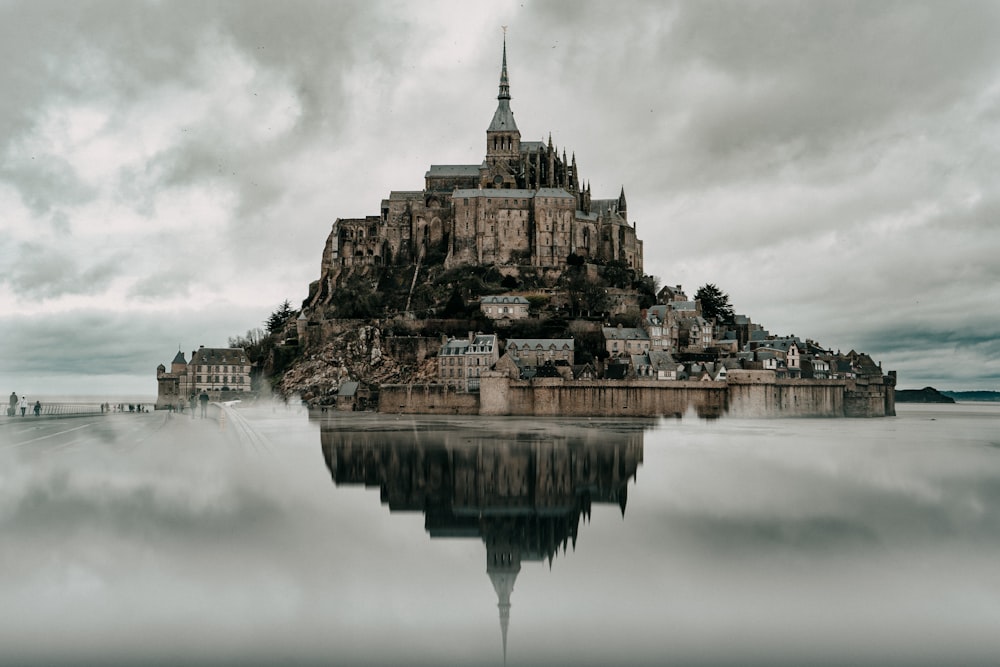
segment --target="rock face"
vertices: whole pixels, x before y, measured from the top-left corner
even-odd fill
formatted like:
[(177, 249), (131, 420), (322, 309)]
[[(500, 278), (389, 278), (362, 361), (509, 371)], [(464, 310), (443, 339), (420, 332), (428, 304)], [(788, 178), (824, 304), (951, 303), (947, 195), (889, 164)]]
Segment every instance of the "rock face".
[(402, 363), (388, 354), (383, 346), (383, 333), (378, 326), (366, 325), (346, 330), (326, 338), (318, 345), (309, 347), (307, 353), (292, 366), (282, 377), (277, 389), (284, 396), (297, 395), (311, 403), (321, 405), (327, 403), (341, 383), (348, 381), (358, 381), (373, 388), (388, 383), (428, 382), (436, 376), (437, 368), (436, 359), (430, 359), (419, 365)]
[(917, 390), (901, 390), (897, 389), (895, 392), (895, 401), (898, 403), (955, 403), (954, 399), (944, 395), (932, 387), (927, 387)]

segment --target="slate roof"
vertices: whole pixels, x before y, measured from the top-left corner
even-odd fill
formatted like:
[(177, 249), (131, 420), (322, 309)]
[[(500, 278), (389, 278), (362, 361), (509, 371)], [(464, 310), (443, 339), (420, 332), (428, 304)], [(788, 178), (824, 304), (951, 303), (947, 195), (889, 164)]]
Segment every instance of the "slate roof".
[(340, 386), (336, 394), (341, 397), (352, 397), (356, 395), (359, 386), (359, 382), (353, 381), (345, 381)]
[(471, 343), (466, 339), (450, 339), (441, 348), (439, 353), (441, 356), (452, 355), (464, 355)]
[(425, 176), (430, 177), (470, 176), (478, 177), (480, 172), (480, 165), (431, 165)]
[(563, 339), (547, 339), (539, 338), (537, 339), (508, 339), (506, 344), (508, 350), (522, 350), (526, 349), (535, 350), (558, 350), (567, 349), (571, 351), (575, 349), (575, 341), (573, 338)]
[(602, 330), (606, 340), (650, 340), (646, 331), (640, 328), (626, 327), (603, 327)]
[(490, 295), (488, 296), (481, 297), (480, 302), (484, 304), (519, 304), (526, 305), (530, 303), (525, 297), (518, 295)]
[(649, 361), (650, 366), (655, 370), (676, 370), (678, 363), (669, 352), (662, 351), (649, 351), (646, 355)]
[(248, 363), (245, 352), (242, 348), (210, 348), (201, 347), (194, 354), (190, 363), (195, 365), (206, 364), (217, 364), (244, 365)]
[(677, 311), (697, 311), (697, 301), (674, 301), (669, 304), (672, 310)]

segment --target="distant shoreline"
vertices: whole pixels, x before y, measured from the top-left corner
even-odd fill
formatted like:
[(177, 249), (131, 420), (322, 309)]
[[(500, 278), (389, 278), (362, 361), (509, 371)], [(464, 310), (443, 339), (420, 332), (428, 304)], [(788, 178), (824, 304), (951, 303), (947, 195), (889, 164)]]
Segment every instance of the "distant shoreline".
[(97, 404), (106, 403), (113, 405), (122, 403), (127, 404), (131, 403), (154, 404), (156, 400), (155, 395), (83, 395), (61, 394), (30, 394), (23, 394), (32, 401), (55, 403)]

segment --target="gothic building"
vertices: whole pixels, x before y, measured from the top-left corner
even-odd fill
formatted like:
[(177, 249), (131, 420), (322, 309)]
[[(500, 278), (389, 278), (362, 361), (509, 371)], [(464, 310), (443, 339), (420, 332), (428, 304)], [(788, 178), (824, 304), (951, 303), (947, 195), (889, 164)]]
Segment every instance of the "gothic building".
[(486, 156), (479, 165), (430, 165), (422, 191), (393, 191), (382, 201), (380, 215), (335, 221), (324, 250), (320, 283), (312, 290), (311, 303), (323, 303), (343, 275), (372, 266), (414, 265), (422, 261), (443, 261), (446, 267), (477, 265), (503, 265), (561, 270), (572, 252), (593, 261), (622, 261), (641, 274), (643, 265), (642, 242), (637, 239), (635, 225), (629, 223), (624, 187), (615, 199), (592, 199), (590, 185), (581, 179), (575, 156), (555, 148), (550, 134), (548, 141), (523, 141), (510, 106), (511, 99), (504, 42), (497, 108), (486, 132)]

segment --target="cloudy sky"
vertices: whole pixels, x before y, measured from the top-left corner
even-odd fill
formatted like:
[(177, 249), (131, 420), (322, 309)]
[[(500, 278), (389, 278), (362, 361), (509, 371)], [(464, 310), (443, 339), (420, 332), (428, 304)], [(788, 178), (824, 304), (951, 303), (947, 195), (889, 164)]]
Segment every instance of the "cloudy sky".
[(318, 277), (325, 236), (336, 218), (375, 214), (389, 189), (420, 189), (428, 165), (481, 162), (496, 98), (503, 24), (507, 25), (512, 104), (524, 139), (548, 138), (575, 156), (596, 197), (614, 197), (623, 185), (645, 252), (645, 271), (690, 292), (711, 281), (729, 293), (736, 309), (776, 333), (809, 337), (835, 349), (867, 351), (900, 374), (900, 386), (1000, 390), (1000, 195), (995, 184), (1000, 165), (1000, 3), (976, 3), (524, 2), (165, 2), (0, 0), (0, 304), (0, 381), (25, 394), (155, 392), (154, 368), (181, 350), (226, 345), (227, 338), (257, 326), (286, 298), (298, 304)]

